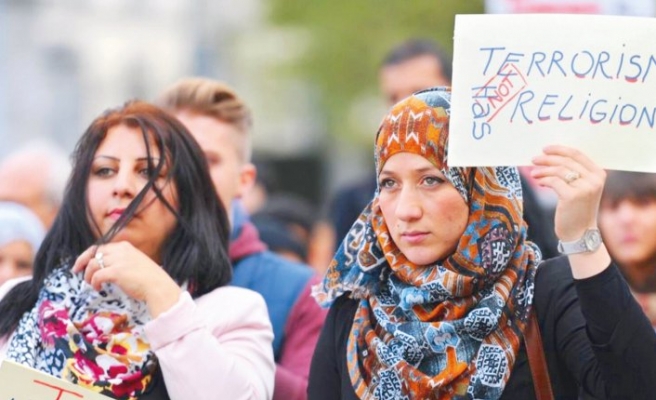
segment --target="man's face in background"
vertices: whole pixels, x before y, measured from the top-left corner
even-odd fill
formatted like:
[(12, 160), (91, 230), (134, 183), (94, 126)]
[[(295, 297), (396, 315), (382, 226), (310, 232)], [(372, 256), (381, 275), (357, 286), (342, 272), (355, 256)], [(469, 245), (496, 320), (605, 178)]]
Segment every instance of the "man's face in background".
[(438, 59), (431, 55), (421, 55), (396, 64), (386, 65), (381, 68), (379, 76), (381, 90), (390, 106), (417, 91), (436, 86), (450, 86), (450, 82), (443, 74), (443, 69)]

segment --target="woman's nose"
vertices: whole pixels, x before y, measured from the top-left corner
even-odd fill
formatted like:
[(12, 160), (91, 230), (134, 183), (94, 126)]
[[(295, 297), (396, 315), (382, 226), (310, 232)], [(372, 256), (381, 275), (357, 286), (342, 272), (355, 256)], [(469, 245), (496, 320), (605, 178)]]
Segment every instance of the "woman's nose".
[(121, 197), (127, 197), (131, 198), (135, 196), (136, 190), (136, 180), (134, 175), (127, 171), (119, 171), (116, 176), (114, 184), (114, 195)]
[(636, 208), (631, 202), (627, 201), (623, 201), (618, 204), (617, 209), (617, 213), (619, 221), (625, 223), (632, 223), (636, 214), (634, 209)]
[(417, 219), (422, 216), (422, 209), (419, 197), (415, 190), (412, 188), (402, 188), (396, 209), (396, 216), (401, 220), (407, 221)]

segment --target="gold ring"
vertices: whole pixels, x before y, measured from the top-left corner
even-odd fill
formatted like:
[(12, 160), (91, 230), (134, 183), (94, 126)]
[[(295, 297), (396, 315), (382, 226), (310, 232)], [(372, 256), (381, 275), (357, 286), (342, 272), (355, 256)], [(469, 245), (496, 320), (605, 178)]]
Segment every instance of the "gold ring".
[(575, 171), (570, 171), (565, 175), (564, 179), (567, 184), (570, 184), (581, 177), (580, 173), (579, 173)]
[(97, 262), (101, 269), (104, 269), (105, 267), (103, 256), (105, 255), (101, 252), (96, 252), (95, 257), (96, 262)]

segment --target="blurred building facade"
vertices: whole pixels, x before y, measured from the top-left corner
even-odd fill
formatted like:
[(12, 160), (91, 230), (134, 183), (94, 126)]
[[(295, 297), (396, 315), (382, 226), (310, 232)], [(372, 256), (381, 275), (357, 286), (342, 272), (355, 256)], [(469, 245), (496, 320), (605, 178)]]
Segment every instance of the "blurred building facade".
[(45, 137), (61, 145), (69, 153), (82, 132), (94, 117), (107, 108), (116, 106), (131, 98), (151, 100), (165, 87), (183, 76), (198, 75), (225, 80), (237, 89), (254, 109), (255, 117), (254, 145), (256, 152), (275, 158), (305, 157), (319, 153), (324, 133), (318, 121), (316, 97), (307, 83), (277, 73), (281, 67), (293, 61), (303, 48), (302, 32), (278, 29), (266, 24), (264, 0), (242, 0), (238, 2), (223, 0), (0, 0), (0, 158), (30, 139)]
[[(370, 142), (386, 107), (378, 93), (370, 90), (357, 91), (363, 94), (347, 100), (350, 113), (336, 124), (343, 132), (328, 132), (327, 113), (319, 107), (323, 94), (310, 82), (294, 69), (310, 48), (317, 50), (315, 39), (301, 25), (274, 26), (269, 20), (270, 0), (57, 0), (0, 0), (0, 158), (30, 139), (47, 138), (61, 145), (69, 153), (85, 127), (102, 111), (132, 98), (153, 99), (162, 89), (183, 76), (198, 75), (225, 80), (238, 90), (254, 110), (254, 152), (277, 170), (282, 189), (294, 192), (318, 204), (335, 188), (365, 176), (373, 169), (371, 146), (355, 145)], [(654, 16), (656, 0), (485, 0), (486, 12), (516, 12), (567, 11), (561, 7), (593, 8), (599, 13)], [(365, 136), (353, 139), (352, 131), (362, 132)], [(353, 44), (343, 43), (344, 49)], [(372, 68), (371, 77), (378, 72)]]

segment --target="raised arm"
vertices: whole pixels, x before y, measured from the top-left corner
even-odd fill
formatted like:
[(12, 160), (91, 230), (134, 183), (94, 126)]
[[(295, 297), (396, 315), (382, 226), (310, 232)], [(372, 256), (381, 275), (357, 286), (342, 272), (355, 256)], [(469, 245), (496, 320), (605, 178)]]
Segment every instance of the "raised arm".
[[(606, 172), (578, 150), (563, 146), (550, 146), (544, 149), (544, 154), (534, 159), (536, 167), (532, 172), (533, 177), (537, 179), (538, 184), (549, 187), (555, 191), (558, 197), (558, 202), (555, 215), (555, 227), (556, 235), (560, 241), (568, 243), (581, 239), (589, 228), (597, 229), (597, 215), (606, 176)], [(606, 269), (610, 263), (610, 255), (602, 242), (601, 245), (593, 251), (568, 255), (574, 279), (584, 279), (595, 275)]]
[(588, 237), (587, 243), (578, 242), (590, 231), (597, 228), (597, 213), (606, 174), (580, 151), (562, 146), (549, 146), (534, 162), (538, 167), (532, 172), (539, 184), (552, 188), (559, 195), (555, 219), (556, 234), (561, 241), (571, 245), (565, 249), (575, 285), (552, 300), (560, 311), (555, 328), (555, 332), (559, 356), (586, 391), (600, 398), (651, 398), (656, 391), (656, 337), (651, 326), (631, 294), (627, 285), (614, 265), (603, 243), (596, 240), (596, 233)]

